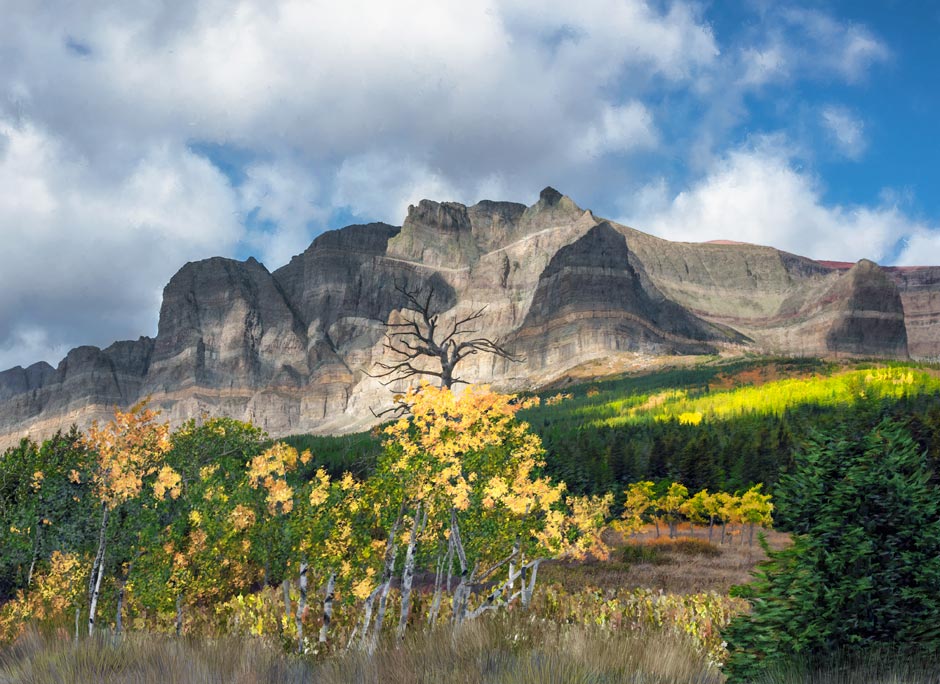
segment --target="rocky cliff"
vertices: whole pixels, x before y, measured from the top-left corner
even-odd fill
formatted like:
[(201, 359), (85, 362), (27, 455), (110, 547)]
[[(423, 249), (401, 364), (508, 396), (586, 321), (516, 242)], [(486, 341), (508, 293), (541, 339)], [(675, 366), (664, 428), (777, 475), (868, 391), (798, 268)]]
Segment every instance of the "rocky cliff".
[(378, 361), (392, 361), (382, 344), (388, 323), (399, 320), (406, 303), (397, 287), (434, 293), (433, 306), (444, 320), (485, 307), (480, 329), (524, 360), (516, 363), (478, 353), (460, 365), (461, 378), (515, 389), (538, 386), (587, 361), (623, 357), (643, 361), (661, 355), (760, 352), (797, 355), (937, 358), (940, 354), (940, 266), (915, 269), (882, 268), (867, 260), (854, 264), (819, 262), (766, 247), (729, 243), (673, 243), (595, 216), (549, 187), (534, 205), (486, 201), (470, 206), (424, 200), (411, 208), (401, 228), (376, 222), (324, 233), (304, 252), (273, 273), (252, 258), (244, 262), (215, 258), (185, 265), (165, 287), (157, 337), (72, 350), (56, 369), (45, 363), (0, 372), (0, 447), (28, 434), (38, 438), (76, 421), (81, 427), (147, 395), (174, 424), (207, 411), (252, 421), (276, 435), (305, 431), (334, 432), (366, 427), (373, 419), (369, 409), (387, 405), (390, 391), (370, 375)]

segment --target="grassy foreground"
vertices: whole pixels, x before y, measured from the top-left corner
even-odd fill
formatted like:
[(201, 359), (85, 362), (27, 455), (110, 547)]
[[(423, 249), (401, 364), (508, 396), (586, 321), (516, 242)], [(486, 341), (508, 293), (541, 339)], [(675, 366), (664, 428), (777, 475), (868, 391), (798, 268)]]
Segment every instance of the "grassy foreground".
[(618, 631), (511, 617), (471, 622), (454, 635), (448, 630), (415, 634), (400, 646), (388, 642), (372, 656), (355, 650), (315, 663), (288, 656), (259, 639), (202, 640), (133, 633), (118, 642), (103, 638), (74, 642), (30, 632), (0, 655), (0, 682), (40, 684), (67, 682), (99, 682), (103, 684), (141, 684), (231, 682), (242, 684), (274, 682), (372, 683), (399, 682), (482, 684), (486, 683), (619, 682), (651, 684), (719, 684), (724, 679), (719, 670), (679, 634), (660, 630)]
[[(108, 636), (76, 642), (31, 631), (0, 653), (0, 683), (47, 684), (69, 682), (95, 682), (103, 684), (186, 684), (339, 683), (504, 684), (615, 684), (722, 684), (724, 675), (679, 634), (655, 629), (616, 632), (580, 625), (564, 625), (514, 618), (472, 622), (454, 638), (449, 631), (417, 634), (400, 646), (388, 642), (372, 657), (354, 650), (318, 663), (291, 657), (260, 638), (178, 639), (163, 635), (132, 633), (117, 641)], [(753, 684), (940, 684), (940, 665), (887, 652), (876, 652), (850, 663), (834, 664), (822, 671), (808, 672), (797, 662), (765, 675)]]

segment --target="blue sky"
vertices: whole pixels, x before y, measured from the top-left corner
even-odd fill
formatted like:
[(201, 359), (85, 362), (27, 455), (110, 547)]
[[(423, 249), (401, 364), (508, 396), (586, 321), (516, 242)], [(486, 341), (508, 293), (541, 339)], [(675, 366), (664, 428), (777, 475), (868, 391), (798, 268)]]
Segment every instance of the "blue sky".
[(162, 287), (183, 262), (212, 256), (257, 257), (274, 271), (325, 229), (376, 219), (400, 225), (408, 206), (423, 197), (472, 203), (484, 198), (534, 202), (541, 187), (552, 185), (595, 213), (674, 240), (732, 239), (767, 244), (816, 258), (853, 261), (866, 256), (884, 264), (940, 263), (940, 199), (938, 192), (940, 5), (908, 2), (721, 2), (617, 0), (409, 0), (325, 2), (303, 0), (129, 0), (91, 4), (52, 0), (7, 0), (0, 29), (0, 230), (6, 253), (0, 276), (0, 368), (60, 358), (73, 346), (155, 334)]

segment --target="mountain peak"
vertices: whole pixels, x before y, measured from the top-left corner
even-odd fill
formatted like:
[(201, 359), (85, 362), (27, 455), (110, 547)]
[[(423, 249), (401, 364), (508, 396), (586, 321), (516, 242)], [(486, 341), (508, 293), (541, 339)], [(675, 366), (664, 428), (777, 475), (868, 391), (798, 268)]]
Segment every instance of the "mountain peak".
[(553, 206), (559, 203), (564, 197), (563, 195), (551, 186), (548, 186), (540, 192), (539, 202), (548, 206)]

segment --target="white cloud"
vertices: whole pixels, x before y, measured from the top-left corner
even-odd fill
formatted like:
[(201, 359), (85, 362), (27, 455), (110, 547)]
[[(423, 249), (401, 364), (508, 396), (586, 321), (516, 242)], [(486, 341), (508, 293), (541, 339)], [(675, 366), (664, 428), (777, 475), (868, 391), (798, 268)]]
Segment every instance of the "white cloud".
[(754, 89), (775, 83), (785, 83), (797, 78), (830, 79), (834, 78), (849, 83), (863, 81), (874, 66), (890, 60), (891, 52), (885, 43), (864, 26), (838, 20), (820, 11), (795, 8), (778, 8), (767, 14), (751, 45), (744, 46), (738, 51), (735, 85), (745, 89)]
[[(153, 3), (131, 2), (104, 11), (62, 2), (55, 12), (39, 12), (22, 3), (0, 30), (0, 38), (19, 58), (0, 73), (0, 88), (24, 83), (28, 94), (19, 101), (54, 129), (67, 129), (91, 148), (120, 134), (135, 136), (170, 131), (190, 139), (206, 139), (267, 148), (288, 145), (316, 159), (340, 159), (394, 139), (423, 148), (417, 154), (452, 148), (487, 153), (506, 163), (518, 152), (582, 130), (606, 98), (603, 91), (622, 77), (645, 79), (658, 75), (673, 81), (685, 81), (714, 60), (718, 51), (710, 30), (681, 2), (662, 13), (641, 0), (587, 0), (575, 6), (565, 1), (491, 0), (475, 3), (452, 0), (351, 1), (342, 3), (256, 0), (204, 0), (166, 27), (168, 13)], [(66, 33), (89, 47), (90, 55), (79, 59), (64, 46)], [(530, 126), (534, 110), (544, 119), (544, 126)], [(55, 81), (38, 75), (55, 72)], [(559, 39), (568, 32), (577, 39)]]
[(758, 87), (773, 81), (785, 80), (789, 73), (787, 52), (782, 45), (776, 44), (761, 49), (753, 47), (745, 48), (741, 54), (741, 75), (738, 80), (741, 85), (749, 87)]
[(831, 105), (823, 108), (821, 115), (823, 125), (839, 152), (847, 158), (854, 160), (860, 159), (867, 147), (867, 141), (864, 128), (864, 123), (847, 109), (839, 106)]
[(256, 221), (265, 224), (263, 229), (255, 231), (247, 241), (269, 269), (273, 270), (286, 263), (293, 256), (303, 251), (308, 246), (311, 232), (322, 230), (330, 212), (321, 205), (319, 184), (312, 174), (300, 165), (285, 160), (275, 165), (269, 162), (252, 164), (245, 171), (246, 180), (238, 187), (238, 198), (243, 214), (254, 214)]
[(602, 111), (598, 120), (589, 127), (582, 136), (576, 138), (573, 151), (575, 158), (592, 158), (606, 154), (627, 152), (637, 149), (654, 148), (658, 141), (658, 136), (651, 113), (642, 103), (634, 101), (622, 106), (605, 106)]
[[(780, 139), (764, 139), (755, 146), (734, 151), (717, 162), (707, 175), (667, 201), (659, 191), (641, 192), (641, 197), (647, 208), (645, 212), (631, 212), (626, 220), (632, 225), (669, 239), (695, 242), (722, 239), (769, 245), (791, 252), (819, 259), (854, 261), (865, 258), (883, 262), (900, 236), (921, 234), (925, 227), (905, 214), (897, 205), (883, 202), (873, 206), (845, 206), (826, 203), (817, 180), (797, 166)], [(658, 208), (649, 202), (649, 197), (660, 197)]]
[(935, 266), (940, 264), (940, 227), (931, 227), (920, 225), (914, 229), (904, 241), (904, 245), (896, 261), (899, 266), (919, 266), (930, 265)]
[(0, 155), (0, 235), (5, 249), (0, 292), (0, 368), (44, 359), (56, 364), (61, 349), (79, 343), (104, 345), (115, 339), (154, 333), (160, 293), (168, 278), (186, 261), (230, 250), (241, 236), (234, 193), (218, 170), (205, 160), (169, 143), (147, 146), (139, 160), (120, 173), (112, 169), (112, 177), (90, 166), (87, 159), (59, 138), (32, 124), (13, 125), (0, 119), (0, 136), (6, 140)]
[(804, 49), (807, 57), (806, 66), (820, 74), (833, 73), (850, 82), (862, 80), (873, 65), (890, 60), (891, 53), (887, 46), (866, 27), (849, 22), (841, 22), (821, 11), (791, 8), (783, 11), (785, 20), (800, 30), (805, 38)]
[[(0, 29), (0, 119), (6, 144), (0, 144), (0, 235), (8, 247), (0, 281), (0, 366), (56, 356), (64, 347), (154, 332), (160, 289), (185, 260), (251, 248), (273, 269), (304, 248), (337, 206), (393, 222), (401, 221), (408, 204), (424, 198), (477, 200), (473, 195), (560, 181), (571, 165), (569, 141), (596, 125), (599, 147), (623, 155), (643, 133), (640, 104), (619, 108), (621, 83), (639, 87), (653, 79), (682, 84), (713, 63), (718, 50), (710, 28), (681, 0), (664, 9), (641, 0), (586, 0), (576, 7), (565, 1), (356, 0), (340, 3), (300, 0), (127, 0), (121, 3), (27, 2), (6, 3)], [(243, 151), (248, 167), (235, 169), (236, 185), (194, 150), (204, 144)]]
[[(184, 260), (252, 248), (272, 270), (303, 248), (337, 207), (389, 222), (401, 222), (408, 205), (424, 197), (472, 202), (482, 198), (524, 199), (546, 183), (602, 195), (632, 173), (628, 157), (656, 148), (674, 169), (693, 159), (705, 168), (748, 112), (744, 93), (770, 83), (811, 76), (857, 81), (890, 53), (870, 31), (814, 11), (774, 12), (745, 48), (735, 42), (722, 51), (697, 2), (632, 0), (409, 0), (328, 2), (321, 0), (127, 0), (117, 3), (12, 0), (0, 22), (0, 139), (0, 231), (13, 266), (0, 270), (0, 366), (52, 356), (67, 346), (153, 332), (161, 286)], [(215, 148), (245, 152), (234, 183), (193, 150)], [(664, 221), (679, 214), (683, 203), (667, 205), (666, 179), (650, 187), (643, 202)], [(783, 161), (776, 179), (818, 193), (813, 182)], [(669, 138), (677, 120), (692, 132), (678, 144)]]

